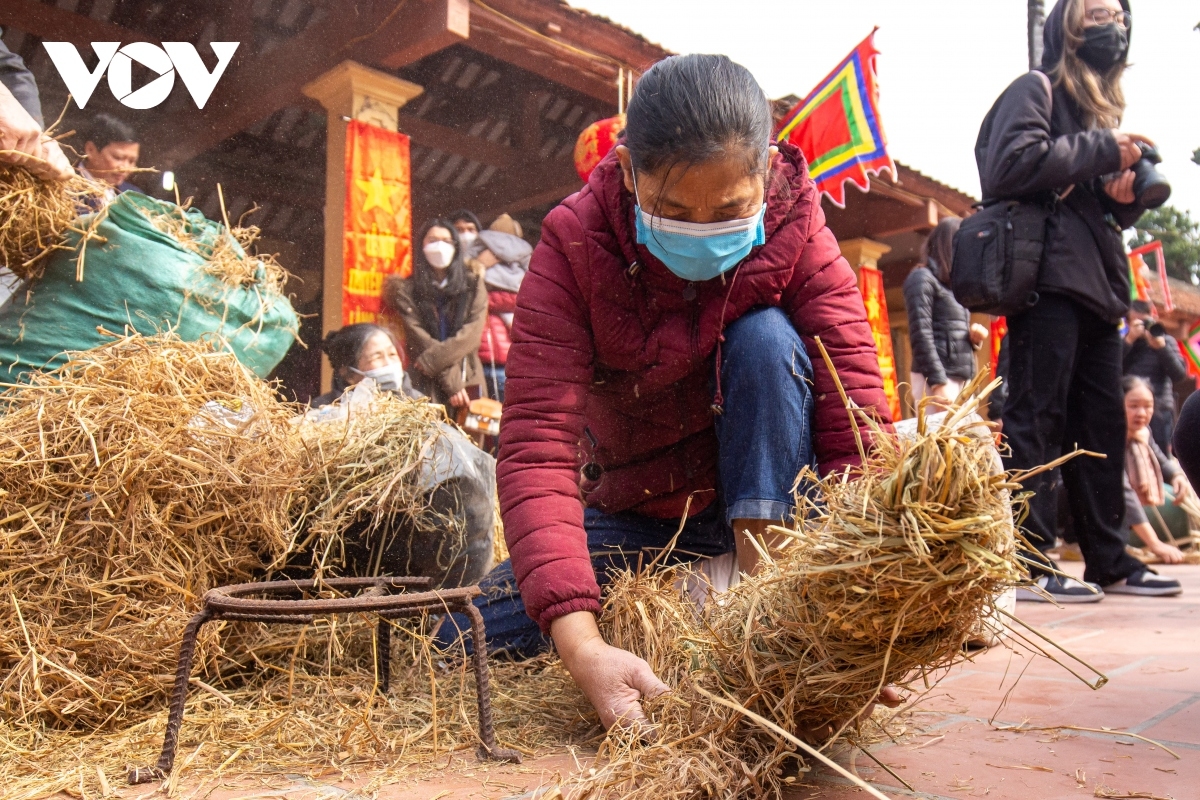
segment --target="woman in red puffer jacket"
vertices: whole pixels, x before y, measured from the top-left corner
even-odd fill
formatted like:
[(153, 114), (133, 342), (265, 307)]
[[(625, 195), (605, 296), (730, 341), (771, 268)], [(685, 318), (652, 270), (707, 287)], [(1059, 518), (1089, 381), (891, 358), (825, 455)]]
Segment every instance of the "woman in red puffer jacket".
[[(794, 515), (793, 482), (806, 465), (829, 473), (861, 462), (847, 414), (815, 342), (819, 336), (853, 402), (890, 425), (873, 339), (854, 275), (828, 228), (802, 154), (788, 144), (773, 145), (769, 102), (749, 71), (722, 56), (688, 55), (659, 61), (641, 79), (630, 101), (625, 139), (592, 173), (586, 186), (549, 214), (517, 300), (498, 468), (500, 502), (511, 559), (486, 577), (478, 604), (486, 619), (489, 650), (529, 656), (552, 643), (606, 725), (643, 717), (638, 700), (666, 689), (641, 658), (606, 644), (597, 627), (601, 585), (611, 569), (650, 562), (643, 552), (661, 550), (679, 533), (668, 562), (710, 558), (752, 573), (759, 559), (750, 539)], [(466, 622), (452, 617), (438, 632), (443, 644)]]

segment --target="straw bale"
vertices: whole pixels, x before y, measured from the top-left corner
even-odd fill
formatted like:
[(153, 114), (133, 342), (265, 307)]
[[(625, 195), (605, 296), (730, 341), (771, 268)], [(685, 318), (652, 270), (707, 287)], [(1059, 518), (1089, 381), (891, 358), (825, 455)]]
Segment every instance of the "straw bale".
[[(206, 589), (233, 580), (248, 580), (290, 548), (291, 505), (304, 463), (302, 449), (290, 431), (291, 408), (277, 401), (272, 389), (226, 354), (200, 343), (127, 336), (95, 350), (72, 354), (62, 369), (34, 375), (28, 386), (12, 387), (0, 395), (0, 560), (0, 594), (7, 608), (0, 615), (0, 716), (10, 720), (75, 727), (110, 725), (161, 700), (170, 680), (180, 629)], [(201, 651), (212, 658), (212, 634)]]
[(721, 596), (711, 598), (699, 614), (678, 585), (694, 578), (682, 568), (619, 576), (606, 600), (603, 621), (609, 642), (644, 657), (673, 692), (644, 704), (652, 729), (613, 729), (600, 749), (601, 768), (565, 781), (562, 790), (569, 797), (674, 798), (779, 796), (787, 772), (803, 762), (796, 744), (748, 717), (752, 713), (794, 736), (829, 741), (848, 731), (886, 685), (923, 686), (962, 657), (964, 644), (988, 615), (1000, 593), (1028, 575), (1017, 556), (1011, 491), (1018, 486), (996, 468), (991, 431), (974, 413), (986, 392), (977, 380), (968, 399), (936, 429), (922, 429), (913, 441), (881, 434), (859, 474), (802, 475), (799, 484), (815, 486), (815, 492), (798, 495), (798, 524), (773, 530), (787, 539), (774, 558), (764, 551), (762, 570)]

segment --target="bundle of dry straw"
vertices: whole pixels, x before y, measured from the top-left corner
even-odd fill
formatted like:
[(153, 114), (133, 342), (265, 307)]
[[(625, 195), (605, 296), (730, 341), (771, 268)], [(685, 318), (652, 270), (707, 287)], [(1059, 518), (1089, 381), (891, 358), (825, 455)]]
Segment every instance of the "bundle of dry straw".
[(46, 181), (35, 176), (23, 167), (0, 164), (0, 266), (6, 267), (23, 280), (38, 276), (45, 257), (57, 249), (64, 249), (63, 237), (71, 229), (86, 237), (97, 221), (94, 217), (86, 226), (79, 219), (80, 210), (104, 197), (106, 186), (76, 175), (65, 181)]
[(204, 590), (222, 582), (246, 578), (289, 549), (290, 503), (303, 461), (288, 430), (289, 409), (276, 401), (270, 388), (231, 357), (202, 344), (129, 337), (89, 352), (75, 354), (59, 371), (35, 375), (28, 386), (13, 387), (0, 396), (0, 463), (0, 593), (10, 607), (0, 620), (0, 716), (72, 726), (99, 726), (162, 697), (169, 683), (180, 631)]
[(763, 569), (698, 611), (677, 587), (681, 569), (621, 576), (607, 598), (604, 620), (611, 643), (642, 656), (674, 691), (644, 704), (655, 729), (652, 738), (624, 730), (613, 731), (601, 749), (601, 767), (562, 786), (568, 797), (674, 798), (779, 796), (787, 771), (803, 755), (799, 731), (844, 732), (887, 685), (928, 685), (935, 675), (962, 658), (963, 648), (1002, 592), (1027, 576), (1016, 554), (1011, 492), (1020, 487), (999, 470), (990, 428), (974, 413), (988, 391), (976, 380), (963, 403), (936, 428), (922, 426), (915, 439), (906, 441), (878, 432), (860, 475), (800, 476), (815, 491), (800, 496), (796, 527), (771, 529), (787, 541), (773, 558), (763, 548)]

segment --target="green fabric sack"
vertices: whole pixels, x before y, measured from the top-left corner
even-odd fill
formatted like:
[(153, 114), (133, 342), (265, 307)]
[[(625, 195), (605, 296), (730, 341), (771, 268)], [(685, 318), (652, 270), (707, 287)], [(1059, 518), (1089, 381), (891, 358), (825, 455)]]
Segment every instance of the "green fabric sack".
[[(268, 282), (268, 277), (260, 261), (250, 281), (235, 286), (206, 271), (207, 255), (223, 236), (241, 258), (247, 255), (223, 226), (206, 219), (198, 209), (188, 209), (182, 218), (179, 207), (135, 192), (124, 192), (110, 203), (86, 248), (82, 281), (77, 281), (80, 234), (71, 233), (67, 248), (48, 256), (44, 274), (16, 296), (0, 316), (0, 382), (22, 381), (31, 369), (53, 369), (66, 362), (66, 351), (88, 350), (111, 340), (99, 328), (119, 335), (129, 328), (147, 336), (171, 330), (185, 341), (208, 340), (233, 353), (241, 363), (263, 378), (279, 363), (297, 337), (299, 320), (287, 298)], [(173, 215), (191, 246), (155, 226), (147, 215)]]

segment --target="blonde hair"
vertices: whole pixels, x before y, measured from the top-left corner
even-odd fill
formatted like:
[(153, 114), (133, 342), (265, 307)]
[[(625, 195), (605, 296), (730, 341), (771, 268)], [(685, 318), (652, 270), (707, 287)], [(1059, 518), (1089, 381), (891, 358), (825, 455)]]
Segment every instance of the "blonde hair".
[(1127, 64), (1123, 61), (1116, 65), (1105, 74), (1099, 75), (1080, 59), (1076, 52), (1084, 40), (1084, 17), (1086, 0), (1067, 0), (1064, 16), (1064, 39), (1061, 59), (1048, 72), (1055, 86), (1062, 86), (1078, 105), (1084, 116), (1083, 123), (1087, 128), (1115, 128), (1119, 126), (1125, 109), (1125, 99), (1120, 82)]

